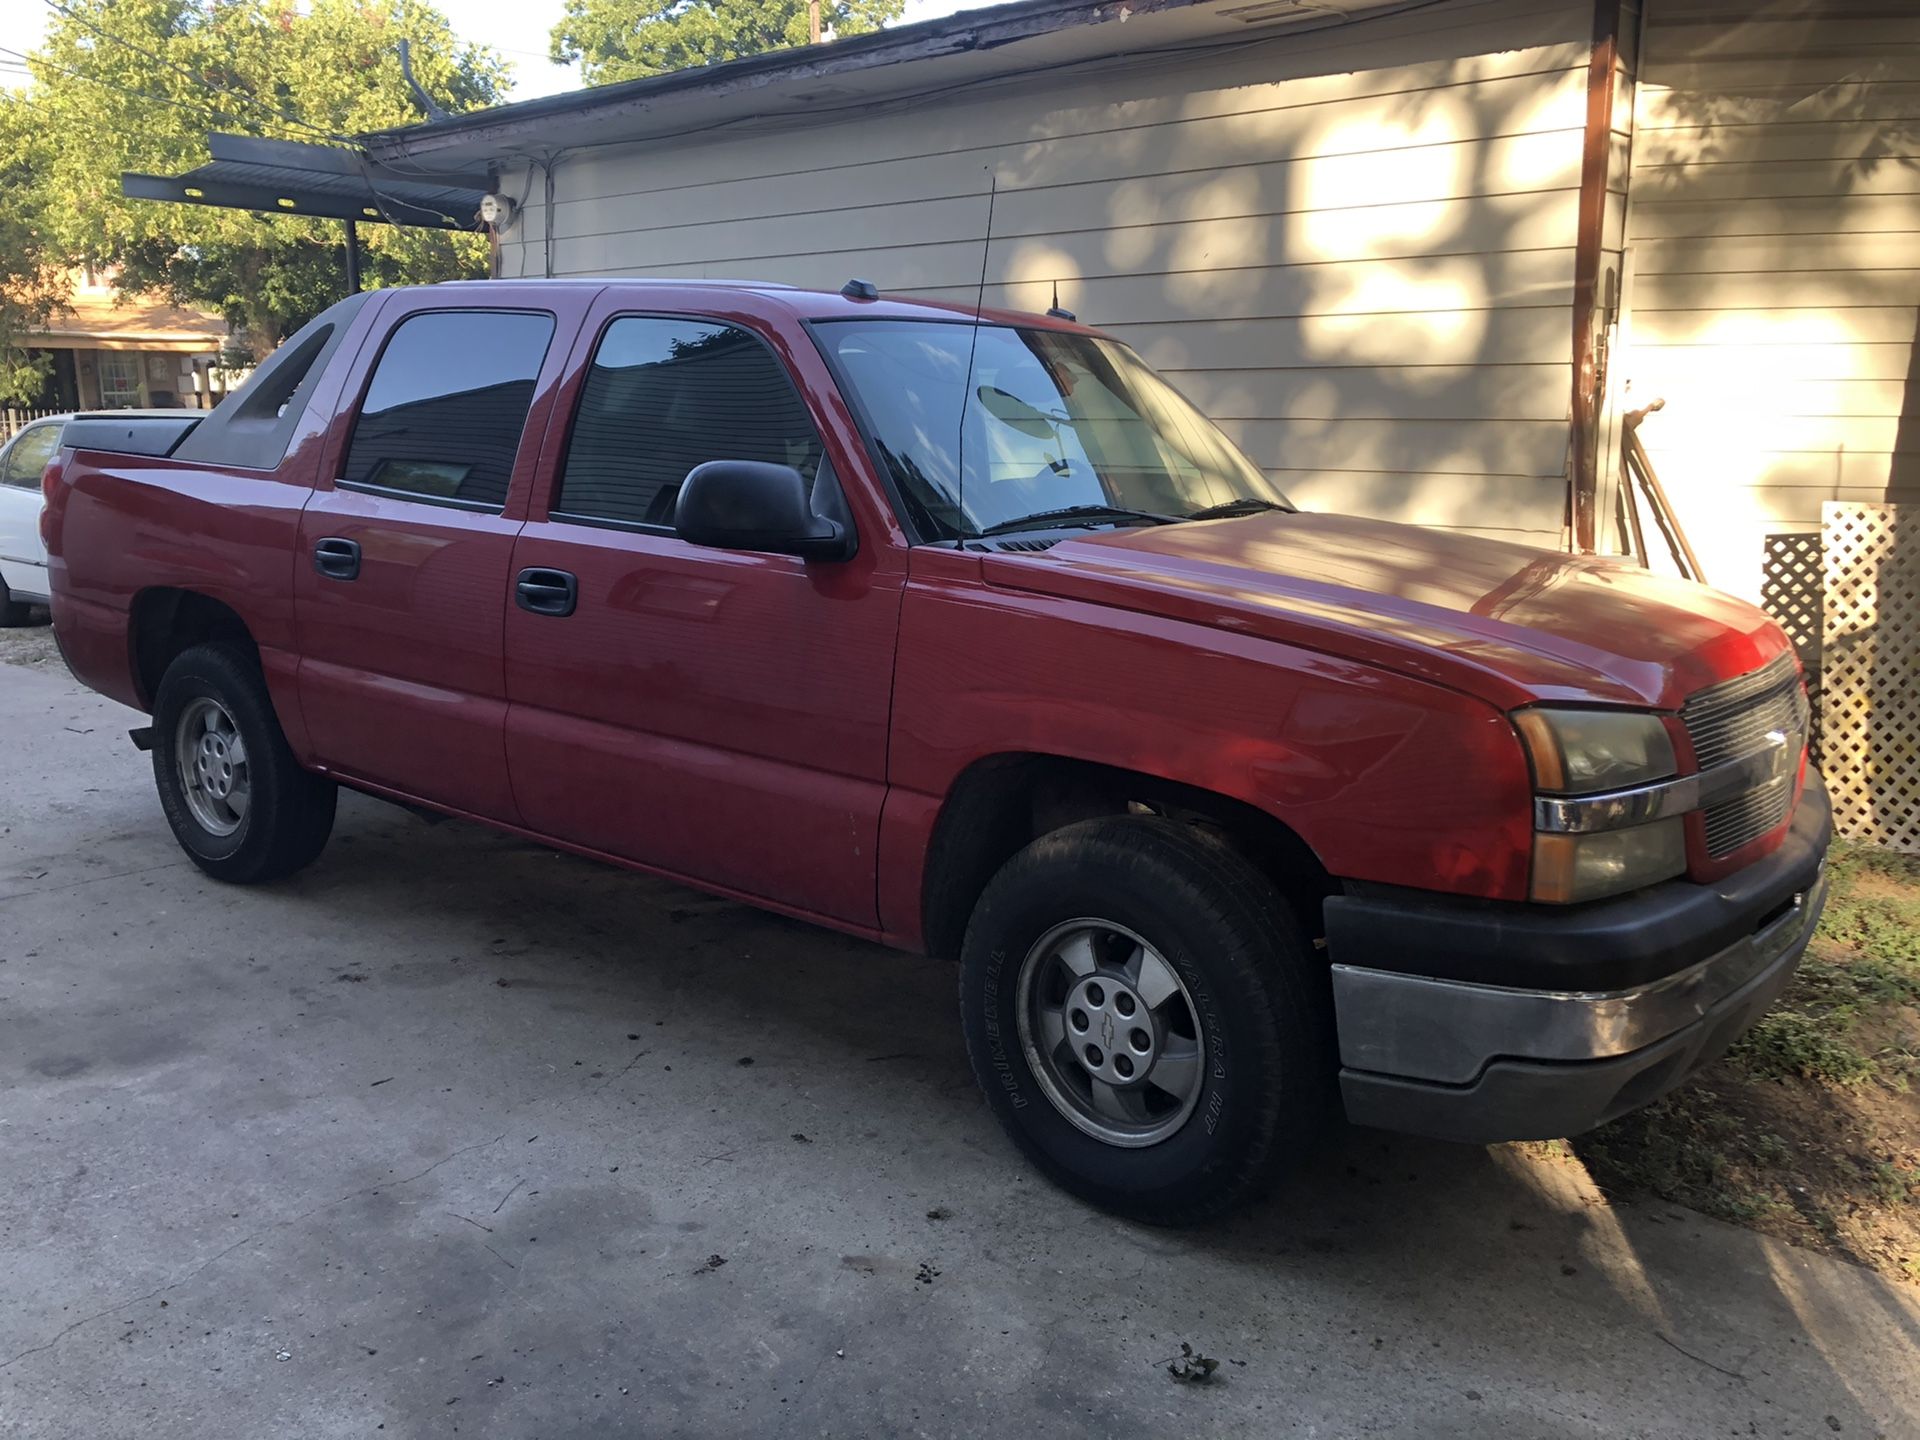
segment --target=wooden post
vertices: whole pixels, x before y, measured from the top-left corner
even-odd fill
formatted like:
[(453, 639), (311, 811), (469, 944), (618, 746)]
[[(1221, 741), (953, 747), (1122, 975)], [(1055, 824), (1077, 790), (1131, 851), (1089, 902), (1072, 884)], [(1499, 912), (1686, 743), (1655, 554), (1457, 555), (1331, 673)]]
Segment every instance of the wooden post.
[(1572, 318), (1572, 376), (1569, 495), (1569, 549), (1588, 554), (1596, 550), (1601, 376), (1598, 354), (1601, 324), (1599, 293), (1611, 134), (1623, 0), (1596, 0), (1588, 70), (1581, 184), (1578, 201)]
[(808, 0), (809, 38), (809, 44), (819, 44), (821, 40), (821, 0)]

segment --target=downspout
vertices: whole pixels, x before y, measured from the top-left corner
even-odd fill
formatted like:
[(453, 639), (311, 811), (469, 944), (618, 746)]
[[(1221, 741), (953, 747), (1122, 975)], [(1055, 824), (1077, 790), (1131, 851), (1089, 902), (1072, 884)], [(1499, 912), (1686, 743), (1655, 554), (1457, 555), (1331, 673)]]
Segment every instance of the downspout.
[[(502, 246), (499, 232), (495, 225), (489, 223), (486, 227), (488, 242), (488, 278), (494, 280), (502, 279)], [(498, 164), (490, 164), (488, 172), (489, 191), (496, 194), (500, 192), (501, 176)]]
[(1577, 214), (1574, 279), (1571, 313), (1572, 381), (1569, 457), (1569, 548), (1576, 553), (1593, 553), (1597, 547), (1600, 439), (1604, 377), (1600, 351), (1605, 324), (1600, 294), (1613, 119), (1620, 79), (1618, 63), (1622, 25), (1637, 23), (1637, 10), (1629, 16), (1624, 0), (1596, 0), (1588, 76), (1580, 190)]
[(544, 230), (544, 277), (550, 279), (554, 277), (554, 208), (556, 191), (554, 169), (560, 151), (550, 151), (542, 165), (544, 176), (543, 214)]

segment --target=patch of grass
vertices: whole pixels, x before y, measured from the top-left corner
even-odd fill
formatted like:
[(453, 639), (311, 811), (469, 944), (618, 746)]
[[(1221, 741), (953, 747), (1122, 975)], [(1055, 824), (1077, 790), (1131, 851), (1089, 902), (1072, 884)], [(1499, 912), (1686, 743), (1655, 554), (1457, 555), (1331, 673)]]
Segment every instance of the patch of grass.
[(1724, 1200), (1720, 1217), (1734, 1223), (1751, 1224), (1762, 1220), (1793, 1213), (1793, 1205), (1763, 1190), (1755, 1190), (1742, 1194), (1733, 1194)]
[(1920, 1167), (1903, 1164), (1891, 1159), (1880, 1159), (1872, 1162), (1869, 1181), (1876, 1198), (1886, 1205), (1920, 1205)]
[(1777, 1010), (1768, 1014), (1730, 1050), (1728, 1060), (1762, 1079), (1780, 1079), (1790, 1075), (1828, 1084), (1854, 1086), (1873, 1078), (1876, 1068), (1872, 1059), (1842, 1037), (1842, 1027), (1832, 1015), (1816, 1016), (1793, 1010)]
[(1788, 993), (1728, 1052), (1730, 1062), (1761, 1079), (1799, 1078), (1828, 1085), (1857, 1086), (1876, 1079), (1901, 1087), (1911, 1081), (1914, 1057), (1901, 1046), (1862, 1049), (1853, 1033), (1861, 1020), (1887, 1007), (1920, 1003), (1920, 859), (1840, 841), (1830, 854), (1831, 892), (1819, 931)]
[(1846, 1256), (1897, 1278), (1920, 1283), (1920, 1078), (1920, 859), (1841, 842), (1831, 852), (1831, 892), (1823, 921), (1793, 982), (1774, 1009), (1698, 1080), (1655, 1104), (1575, 1141), (1572, 1148), (1603, 1188), (1619, 1195), (1652, 1194), (1736, 1223)]

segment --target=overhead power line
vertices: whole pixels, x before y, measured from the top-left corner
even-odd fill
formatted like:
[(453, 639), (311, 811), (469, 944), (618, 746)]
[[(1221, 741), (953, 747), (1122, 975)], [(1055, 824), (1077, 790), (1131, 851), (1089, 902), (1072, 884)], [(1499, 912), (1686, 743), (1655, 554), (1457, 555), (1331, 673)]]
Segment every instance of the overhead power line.
[(230, 87), (213, 83), (206, 77), (175, 63), (156, 51), (150, 50), (106, 29), (91, 19), (57, 0), (43, 0), (50, 9), (106, 40), (159, 65), (201, 86), (233, 99), (242, 100), (289, 126), (318, 135), (335, 142), (352, 143), (350, 138), (311, 124), (271, 105), (248, 89), (236, 91)]
[(221, 123), (233, 121), (258, 125), (257, 119), (240, 113), (220, 110), (209, 105), (183, 102), (128, 87), (40, 57), (33, 57), (6, 47), (0, 47), (0, 53), (46, 68), (126, 97), (177, 110), (197, 117), (203, 122)]

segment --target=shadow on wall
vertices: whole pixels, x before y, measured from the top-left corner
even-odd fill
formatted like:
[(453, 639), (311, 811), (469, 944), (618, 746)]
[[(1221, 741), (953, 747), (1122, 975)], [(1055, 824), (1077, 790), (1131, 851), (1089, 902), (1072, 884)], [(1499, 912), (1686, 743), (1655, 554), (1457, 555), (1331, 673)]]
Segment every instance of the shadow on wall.
[[(1089, 319), (1127, 338), (1223, 425), (1302, 504), (1403, 520), (1508, 532), (1512, 538), (1554, 543), (1564, 510), (1568, 329), (1584, 74), (1564, 65), (1581, 44), (1540, 45), (1545, 74), (1500, 75), (1499, 56), (1421, 54), (1412, 66), (1341, 78), (1352, 95), (1267, 112), (1235, 124), (1227, 157), (1217, 137), (1196, 133), (1187, 169), (1112, 186), (1095, 250), (1047, 236), (993, 238), (991, 296), (1021, 308), (1044, 308), (1056, 280)], [(1018, 162), (996, 172), (1015, 187), (1045, 185), (1045, 171)], [(1321, 77), (1275, 81), (1282, 106), (1292, 86), (1325, 87)], [(1188, 111), (1213, 110), (1217, 91), (1185, 97)]]
[[(835, 288), (854, 274), (890, 290), (970, 304), (981, 274), (989, 169), (998, 182), (985, 299), (1036, 311), (1060, 301), (1132, 342), (1221, 422), (1303, 504), (1557, 541), (1564, 511), (1572, 277), (1591, 6), (1490, 0), (1361, 19), (1332, 29), (1235, 36), (1206, 55), (1135, 57), (1119, 66), (988, 85), (937, 103), (893, 102), (826, 125), (765, 124), (662, 150), (584, 156), (562, 167), (556, 239), (558, 272), (746, 276)], [(541, 216), (525, 224), (539, 270)]]
[[(1565, 506), (1574, 251), (1592, 6), (1456, 0), (1323, 29), (1253, 32), (1199, 54), (1143, 51), (1120, 62), (986, 82), (935, 100), (899, 99), (808, 124), (792, 115), (737, 124), (672, 145), (580, 151), (559, 167), (556, 272), (748, 277), (833, 288), (857, 274), (889, 290), (971, 304), (986, 260), (986, 301), (1039, 311), (1054, 298), (1138, 346), (1304, 505), (1559, 542)], [(1909, 466), (1916, 276), (1909, 241), (1920, 225), (1913, 58), (1896, 41), (1916, 24), (1887, 3), (1813, 15), (1804, 0), (1650, 7), (1633, 171), (1634, 335), (1614, 369), (1672, 402), (1644, 434), (1718, 584), (1756, 594), (1762, 535), (1815, 526), (1820, 498), (1884, 495), (1893, 456)], [(538, 271), (545, 217), (528, 212), (520, 233)], [(990, 244), (986, 233), (988, 172), (999, 182)]]
[[(1909, 363), (1900, 395), (1900, 410), (1888, 483), (1889, 499), (1911, 503), (1920, 502), (1920, 307), (1915, 310), (1915, 328), (1909, 351)], [(1916, 153), (1920, 155), (1920, 135), (1913, 140)], [(1916, 201), (1915, 210), (1920, 213), (1920, 201)]]
[(1725, 1), (1676, 13), (1649, 5), (1632, 171), (1633, 343), (1625, 362), (1637, 404), (1664, 395), (1669, 406), (1642, 434), (1716, 585), (1758, 597), (1773, 534), (1817, 531), (1822, 500), (1880, 502), (1920, 488), (1920, 416), (1914, 316), (1920, 290), (1912, 243), (1920, 225), (1920, 123), (1912, 99), (1919, 73), (1920, 16), (1895, 3), (1822, 11), (1805, 0)]

